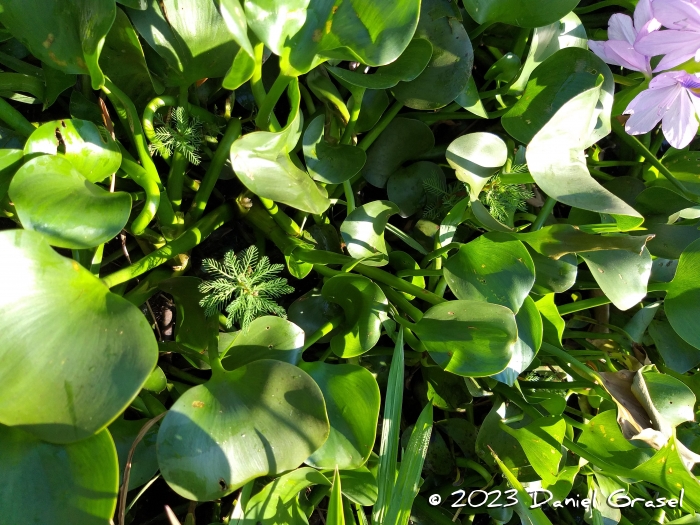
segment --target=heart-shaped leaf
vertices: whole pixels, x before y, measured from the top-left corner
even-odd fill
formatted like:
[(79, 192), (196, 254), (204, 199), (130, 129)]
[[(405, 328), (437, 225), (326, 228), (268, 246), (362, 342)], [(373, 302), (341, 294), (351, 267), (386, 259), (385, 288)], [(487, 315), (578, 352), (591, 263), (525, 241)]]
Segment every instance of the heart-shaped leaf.
[(449, 372), (466, 377), (482, 377), (496, 374), (504, 370), (512, 358), (514, 345), (518, 337), (515, 317), (512, 311), (505, 307), (481, 301), (458, 300), (442, 303), (430, 308), (413, 329), (437, 364)]
[(295, 78), (288, 87), (291, 109), (286, 126), (278, 133), (262, 131), (247, 134), (235, 141), (231, 148), (231, 164), (237, 176), (246, 187), (254, 193), (262, 197), (283, 203), (308, 213), (319, 214), (325, 211), (330, 205), (326, 192), (317, 185), (308, 174), (300, 169), (292, 162), (290, 155), (300, 138), (303, 124), (299, 108), (300, 96), (298, 82)]
[(376, 345), (381, 334), (382, 321), (387, 320), (388, 302), (382, 290), (374, 283), (365, 277), (347, 274), (334, 276), (325, 283), (322, 290), (323, 297), (329, 301), (340, 305), (345, 313), (345, 320), (339, 331), (331, 340), (331, 347), (334, 353), (340, 357), (347, 358), (360, 355), (368, 351)]
[(226, 372), (205, 384), (191, 388), (177, 400), (161, 423), (157, 443), (158, 462), (163, 476), (173, 490), (184, 497), (198, 501), (207, 501), (223, 497), (256, 477), (271, 476), (296, 468), (325, 442), (329, 434), (329, 425), (322, 393), (311, 377), (294, 365), (273, 360), (258, 360), (230, 372)]
[(454, 170), (458, 179), (469, 184), (472, 200), (478, 199), (480, 193), (487, 182), (506, 161), (508, 156), (507, 146), (501, 138), (494, 134), (483, 132), (477, 132), (461, 136), (453, 141), (448, 147), (446, 154), (447, 161)]
[(81, 0), (66, 4), (52, 3), (48, 4), (42, 0), (3, 0), (0, 4), (0, 22), (38, 58), (49, 65), (66, 73), (90, 74), (93, 89), (100, 89), (104, 83), (104, 76), (98, 64), (99, 57), (106, 37), (114, 21), (116, 13), (116, 5), (114, 0)]
[(339, 184), (349, 179), (361, 170), (366, 160), (366, 153), (360, 148), (344, 144), (332, 145), (323, 140), (325, 115), (320, 115), (309, 123), (303, 137), (303, 150), (307, 168), (312, 178), (320, 182), (331, 184)]
[[(314, 333), (329, 321), (342, 313), (342, 309), (334, 303), (327, 301), (321, 294), (319, 289), (313, 289), (308, 292), (293, 302), (288, 309), (288, 319), (302, 329), (307, 337)], [(317, 341), (320, 343), (326, 343), (330, 341), (332, 334), (328, 334)]]
[(430, 61), (421, 74), (413, 80), (399, 83), (392, 90), (396, 99), (411, 108), (421, 110), (436, 109), (447, 105), (466, 89), (472, 70), (474, 56), (471, 42), (461, 21), (455, 17), (455, 10), (451, 2), (444, 0), (422, 0), (421, 5), (421, 15), (414, 37), (428, 40), (432, 45), (432, 55)]
[(382, 266), (388, 263), (388, 251), (384, 237), (384, 232), (390, 216), (399, 212), (398, 206), (390, 201), (374, 201), (358, 207), (349, 214), (339, 228), (349, 254), (356, 259), (367, 259), (364, 263), (370, 266)]
[(330, 435), (324, 445), (307, 459), (306, 463), (317, 468), (355, 469), (365, 464), (374, 446), (380, 405), (380, 393), (376, 380), (370, 372), (361, 366), (349, 364), (332, 365), (321, 362), (301, 363), (300, 368), (309, 374), (318, 385), (323, 393), (331, 429)]
[(696, 348), (700, 348), (700, 325), (697, 321), (700, 315), (700, 282), (698, 278), (700, 270), (700, 239), (690, 244), (681, 255), (674, 279), (671, 283), (667, 293), (664, 308), (669, 321), (675, 332), (687, 342)]
[(639, 303), (647, 295), (647, 285), (651, 271), (652, 260), (648, 250), (644, 247), (640, 255), (623, 250), (609, 250), (584, 253), (580, 255), (585, 261), (599, 286), (603, 292), (619, 310), (627, 310)]
[(0, 358), (4, 364), (0, 369), (0, 423), (22, 428), (49, 442), (66, 443), (85, 439), (103, 428), (127, 407), (157, 364), (157, 344), (149, 324), (136, 306), (111, 292), (94, 276), (76, 262), (58, 255), (39, 234), (23, 229), (0, 232), (0, 288), (5, 291), (0, 296)]
[(39, 232), (54, 246), (78, 249), (90, 248), (106, 242), (118, 235), (127, 223), (131, 210), (131, 196), (124, 192), (111, 193), (87, 180), (70, 162), (58, 156), (44, 155), (26, 162), (16, 173), (9, 188), (9, 194), (16, 207), (19, 218), (25, 228)]
[(529, 28), (541, 27), (552, 23), (558, 20), (575, 8), (580, 0), (464, 0), (465, 9), (474, 20), (480, 24), (499, 23)]
[[(31, 523), (40, 523), (48, 525), (78, 524), (85, 525), (104, 525), (113, 517), (117, 502), (119, 475), (116, 450), (110, 434), (105, 430), (80, 442), (64, 445), (58, 445), (47, 443), (19, 429), (0, 425), (0, 470), (3, 476), (3, 482), (0, 486), (0, 514), (4, 523), (10, 524)], [(37, 499), (40, 495), (40, 505)]]
[(371, 89), (386, 89), (394, 87), (401, 81), (411, 81), (421, 74), (428, 64), (431, 58), (433, 49), (429, 41), (422, 38), (414, 38), (398, 59), (388, 65), (380, 67), (371, 75), (336, 67), (327, 67), (328, 71), (340, 80), (355, 86)]
[(304, 344), (304, 332), (298, 325), (276, 316), (264, 316), (256, 319), (246, 329), (239, 332), (228, 347), (224, 349), (225, 356), (222, 360), (223, 367), (228, 370), (232, 370), (256, 360), (263, 359), (272, 359), (295, 364), (299, 362)]
[(520, 241), (494, 242), (487, 234), (461, 246), (459, 250), (445, 262), (444, 276), (450, 288), (458, 299), (480, 300), (502, 305), (517, 313), (535, 282), (535, 268), (528, 251)]
[(371, 184), (379, 188), (383, 188), (392, 174), (401, 167), (404, 162), (413, 159), (430, 150), (434, 145), (434, 137), (429, 127), (421, 121), (399, 117), (392, 120), (379, 137), (368, 150), (366, 163), (362, 170), (363, 177)]
[(571, 288), (576, 281), (577, 276), (578, 264), (576, 256), (572, 254), (564, 255), (558, 259), (554, 259), (540, 254), (533, 249), (529, 249), (535, 268), (536, 279), (533, 288), (533, 292), (541, 295), (545, 295), (551, 293), (561, 293)]
[(542, 343), (543, 335), (543, 323), (542, 318), (535, 302), (532, 298), (528, 296), (523, 303), (515, 317), (518, 333), (518, 340), (513, 348), (513, 355), (505, 370), (492, 377), (497, 380), (512, 386), (520, 374), (528, 368), (534, 359)]
[(599, 91), (589, 94), (592, 107), (568, 107), (568, 111), (561, 112), (559, 119), (566, 122), (572, 129), (568, 134), (569, 142), (573, 139), (592, 144), (610, 132), (610, 111), (613, 100), (614, 83), (611, 71), (605, 63), (590, 51), (576, 47), (569, 47), (558, 51), (542, 62), (531, 74), (524, 93), (520, 99), (501, 119), (502, 125), (509, 134), (524, 144), (528, 144), (533, 138), (559, 111), (566, 104), (577, 96), (599, 86)]
[(127, 12), (134, 26), (141, 36), (150, 46), (146, 51), (150, 68), (163, 79), (167, 85), (187, 86), (200, 79), (223, 77), (232, 65), (239, 48), (234, 37), (217, 7), (217, 2), (192, 0), (149, 0), (146, 10), (127, 9)]
[(102, 134), (93, 122), (76, 119), (67, 119), (45, 123), (34, 131), (25, 144), (24, 153), (27, 159), (43, 154), (65, 157), (89, 182), (100, 182), (117, 171), (121, 164), (122, 157), (118, 144), (107, 134)]

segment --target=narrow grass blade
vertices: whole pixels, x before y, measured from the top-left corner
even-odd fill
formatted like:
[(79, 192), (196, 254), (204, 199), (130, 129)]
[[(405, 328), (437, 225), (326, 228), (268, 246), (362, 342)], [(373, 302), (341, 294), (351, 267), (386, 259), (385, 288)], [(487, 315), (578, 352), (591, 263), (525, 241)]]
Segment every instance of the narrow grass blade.
[(341, 489), (341, 482), (338, 469), (336, 467), (332, 488), (330, 495), (326, 521), (326, 525), (345, 525), (345, 519), (342, 494)]
[(396, 469), (400, 436), (400, 421), (402, 409), (402, 400), (404, 385), (404, 350), (403, 327), (400, 327), (397, 336), (387, 384), (385, 405), (382, 426), (377, 480), (378, 484), (378, 498), (373, 508), (372, 525), (381, 525), (384, 520), (396, 481)]
[(414, 427), (407, 447), (403, 455), (396, 485), (396, 489), (393, 494), (390, 503), (383, 525), (406, 525), (409, 519), (413, 502), (418, 493), (422, 470), (429, 444), (433, 426), (433, 407), (430, 401), (421, 413)]

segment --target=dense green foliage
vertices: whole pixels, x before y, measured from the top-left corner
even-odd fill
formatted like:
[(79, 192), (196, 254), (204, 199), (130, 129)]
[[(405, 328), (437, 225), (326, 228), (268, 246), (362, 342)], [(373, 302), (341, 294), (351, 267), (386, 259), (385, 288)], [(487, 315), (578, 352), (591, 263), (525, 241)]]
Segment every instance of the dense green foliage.
[[(700, 145), (693, 111), (684, 148), (668, 121), (632, 136), (624, 128), (634, 98), (654, 90), (651, 68), (638, 72), (608, 64), (588, 49), (601, 49), (610, 15), (642, 8), (627, 0), (0, 0), (0, 525), (182, 524), (266, 525), (550, 524), (690, 524), (700, 510), (698, 405), (700, 353)], [(676, 67), (689, 97), (697, 96), (691, 62)], [(639, 0), (651, 6), (691, 0)], [(626, 507), (624, 497), (643, 502)]]

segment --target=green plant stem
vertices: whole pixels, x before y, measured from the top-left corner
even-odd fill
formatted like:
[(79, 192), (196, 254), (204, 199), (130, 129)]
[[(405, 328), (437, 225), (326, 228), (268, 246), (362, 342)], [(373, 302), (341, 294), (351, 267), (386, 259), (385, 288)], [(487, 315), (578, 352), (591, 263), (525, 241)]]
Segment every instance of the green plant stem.
[(343, 315), (339, 315), (331, 319), (312, 334), (306, 338), (304, 346), (302, 351), (305, 351), (319, 340), (330, 333), (337, 328), (342, 324), (345, 318)]
[(177, 378), (192, 384), (196, 385), (204, 384), (209, 380), (203, 379), (183, 371), (176, 367), (172, 365), (167, 365), (165, 368), (169, 375), (171, 375)]
[(256, 126), (260, 129), (264, 130), (268, 129), (273, 132), (277, 132), (282, 129), (276, 119), (272, 119), (274, 107), (294, 77), (285, 75), (280, 72), (269, 92), (266, 94), (259, 108), (259, 112), (256, 119)]
[(398, 114), (403, 107), (403, 103), (396, 101), (382, 117), (374, 128), (367, 133), (359, 143), (358, 146), (365, 151), (369, 148), (389, 124)]
[(12, 129), (24, 137), (29, 137), (36, 128), (23, 115), (7, 102), (4, 98), (0, 97), (0, 119)]
[(195, 221), (201, 217), (205, 209), (226, 161), (230, 155), (230, 150), (233, 143), (241, 134), (241, 121), (237, 117), (229, 121), (225, 132), (215, 152), (214, 156), (195, 196), (189, 211), (189, 216), (190, 220)]
[[(486, 120), (482, 117), (465, 111), (460, 111), (458, 112), (443, 113), (441, 112), (434, 113), (422, 112), (410, 112), (405, 114), (404, 117), (423, 121), (427, 123), (432, 123), (447, 120)], [(493, 119), (501, 116), (507, 112), (509, 108), (502, 108), (488, 113), (488, 119)]]
[(626, 86), (635, 86), (639, 84), (640, 83), (638, 80), (630, 79), (624, 76), (616, 74), (613, 74), (613, 78), (615, 83)]
[(312, 97), (308, 89), (301, 83), (299, 83), (300, 92), (306, 106), (308, 114), (312, 115), (316, 112), (316, 108)]
[[(605, 296), (600, 296), (568, 303), (557, 307), (560, 315), (564, 315), (608, 304), (612, 301)], [(667, 291), (671, 283), (650, 283), (647, 287), (647, 292), (652, 292)]]
[(100, 272), (104, 250), (104, 244), (101, 244), (96, 247), (91, 259), (90, 266), (90, 270), (92, 274), (98, 277)]
[(406, 244), (418, 252), (423, 255), (427, 255), (428, 253), (423, 246), (405, 232), (399, 228), (390, 223), (386, 223), (386, 230), (393, 234)]
[(462, 244), (454, 242), (433, 251), (427, 254), (423, 259), (420, 264), (421, 267), (424, 268), (433, 260), (446, 254), (450, 251), (454, 249), (459, 249)]
[[(188, 164), (188, 160), (182, 152), (176, 150), (173, 156), (171, 167), (167, 182), (167, 193), (170, 201), (173, 207), (173, 212), (178, 212), (181, 208), (184, 179), (185, 174)], [(187, 122), (189, 116), (188, 90), (187, 86), (180, 86), (179, 105), (186, 111), (184, 117)]]
[(339, 143), (348, 145), (352, 143), (355, 128), (360, 114), (362, 103), (366, 89), (364, 88), (356, 88), (353, 92), (353, 103), (350, 109), (350, 118)]
[(295, 221), (284, 212), (280, 210), (278, 206), (274, 201), (258, 196), (260, 202), (274, 220), (286, 234), (295, 237), (299, 237), (301, 234), (301, 229)]
[(349, 214), (356, 209), (355, 202), (354, 193), (351, 182), (350, 180), (347, 180), (342, 183), (344, 194), (346, 199), (346, 203), (347, 213)]
[(423, 316), (423, 312), (419, 309), (410, 303), (410, 301), (400, 292), (395, 291), (393, 288), (384, 284), (378, 284), (387, 297), (397, 308), (405, 313), (417, 323)]
[(518, 34), (512, 47), (512, 52), (519, 57), (523, 58), (526, 46), (529, 39), (532, 29), (528, 28), (520, 28)]
[(456, 462), (457, 466), (464, 468), (468, 468), (476, 472), (484, 479), (487, 484), (491, 483), (493, 478), (485, 468), (481, 465), (472, 460), (465, 458), (456, 458)]
[(604, 180), (612, 180), (616, 177), (611, 176), (600, 170), (591, 167), (587, 167), (591, 175), (597, 178)]
[(684, 197), (694, 202), (700, 202), (697, 196), (690, 194), (681, 181), (680, 181), (672, 174), (670, 170), (663, 165), (639, 139), (627, 133), (622, 125), (615, 118), (611, 119), (613, 132), (624, 142), (628, 145), (638, 154), (651, 164), (666, 178), (681, 191)]
[(480, 35), (487, 29), (495, 23), (493, 22), (487, 22), (485, 23), (480, 25), (470, 32), (468, 36), (472, 41)]
[[(254, 46), (254, 55), (255, 65), (253, 74), (250, 81), (251, 90), (258, 108), (262, 108), (263, 105), (267, 96), (262, 79), (262, 69), (264, 49), (264, 44), (261, 42), (257, 42)], [(281, 128), (274, 114), (271, 111), (269, 115), (270, 124), (277, 129), (281, 129)]]
[(557, 201), (553, 198), (548, 196), (539, 212), (535, 221), (532, 225), (530, 231), (537, 231), (543, 227), (545, 222), (549, 216), (552, 212), (555, 205)]
[(396, 273), (396, 277), (421, 276), (435, 276), (440, 277), (444, 274), (442, 269), (436, 270), (426, 269), (414, 270), (408, 269), (406, 270), (401, 270)]
[(614, 6), (618, 6), (626, 9), (630, 11), (634, 11), (635, 5), (632, 1), (626, 0), (605, 0), (594, 4), (579, 8), (574, 9), (574, 13), (579, 14), (586, 14), (601, 9), (608, 7)]
[(137, 184), (144, 190), (146, 197), (144, 205), (140, 213), (132, 222), (130, 230), (135, 235), (142, 235), (159, 210), (160, 202), (160, 198), (162, 187), (159, 180), (152, 178), (146, 170), (134, 160), (121, 143), (119, 145), (122, 155), (122, 160), (121, 169)]
[(229, 205), (223, 205), (198, 221), (185, 231), (177, 238), (169, 242), (161, 248), (147, 255), (135, 263), (119, 270), (103, 278), (103, 282), (107, 287), (111, 288), (119, 284), (130, 280), (166, 262), (177, 255), (191, 250), (205, 239), (220, 226), (234, 217), (234, 208)]

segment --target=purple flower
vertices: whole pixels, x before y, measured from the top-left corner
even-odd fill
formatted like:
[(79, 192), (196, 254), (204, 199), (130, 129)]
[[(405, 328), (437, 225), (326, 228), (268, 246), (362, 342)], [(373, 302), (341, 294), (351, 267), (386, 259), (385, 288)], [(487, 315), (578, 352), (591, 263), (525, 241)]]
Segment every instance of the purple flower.
[(661, 120), (664, 135), (666, 139), (674, 148), (679, 149), (683, 148), (689, 144), (695, 136), (698, 130), (698, 121), (697, 117), (700, 113), (700, 96), (695, 90), (700, 89), (700, 78), (683, 71), (674, 71), (660, 74), (650, 81), (649, 89), (643, 91), (633, 99), (623, 113), (631, 115), (624, 126), (628, 134), (635, 135), (650, 132)]
[(653, 18), (650, 0), (640, 0), (635, 9), (634, 20), (629, 15), (615, 14), (609, 19), (608, 41), (588, 41), (589, 49), (607, 63), (623, 67), (627, 69), (644, 73), (647, 77), (651, 77), (650, 55), (645, 55), (635, 48), (635, 43), (642, 37), (658, 29), (661, 25)]
[(700, 61), (700, 0), (652, 0), (653, 16), (668, 30), (655, 32), (644, 36), (638, 39), (634, 48), (640, 53), (650, 56), (665, 55), (654, 70), (655, 72), (667, 70), (679, 65), (694, 57), (696, 61)]

